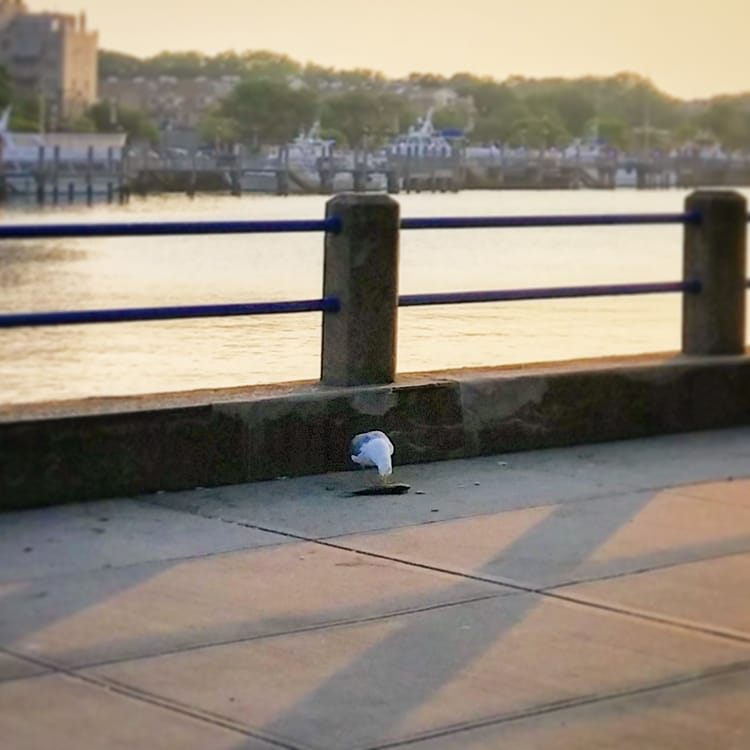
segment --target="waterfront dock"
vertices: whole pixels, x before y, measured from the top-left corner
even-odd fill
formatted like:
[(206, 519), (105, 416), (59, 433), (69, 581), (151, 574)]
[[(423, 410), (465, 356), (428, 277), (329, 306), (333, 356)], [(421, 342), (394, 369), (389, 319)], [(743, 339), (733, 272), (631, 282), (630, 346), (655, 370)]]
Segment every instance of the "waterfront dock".
[(223, 161), (197, 154), (146, 156), (126, 153), (122, 160), (115, 162), (112, 157), (95, 163), (90, 150), (88, 160), (75, 164), (45, 157), (42, 151), (36, 164), (18, 169), (0, 165), (0, 200), (27, 199), (53, 204), (99, 199), (126, 201), (132, 193), (141, 194), (180, 192), (192, 195), (200, 192), (239, 195), (244, 193), (332, 195), (343, 192), (443, 192), (464, 190), (573, 189), (607, 189), (624, 188), (657, 189), (750, 184), (750, 163), (747, 159), (722, 161), (652, 156), (578, 158), (538, 154), (469, 158), (461, 148), (449, 151), (426, 154), (392, 154), (385, 156), (363, 151), (345, 152), (318, 158), (315, 164), (305, 165), (291, 161), (284, 150), (276, 160), (241, 153)]
[(139, 747), (179, 750), (340, 749), (402, 747), (418, 750), (626, 748), (743, 749), (750, 745), (750, 611), (745, 593), (750, 582), (750, 427), (729, 429), (404, 466), (396, 459), (395, 480), (411, 484), (411, 493), (396, 497), (350, 497), (369, 478), (360, 471), (111, 499), (0, 515), (0, 736), (8, 750)]

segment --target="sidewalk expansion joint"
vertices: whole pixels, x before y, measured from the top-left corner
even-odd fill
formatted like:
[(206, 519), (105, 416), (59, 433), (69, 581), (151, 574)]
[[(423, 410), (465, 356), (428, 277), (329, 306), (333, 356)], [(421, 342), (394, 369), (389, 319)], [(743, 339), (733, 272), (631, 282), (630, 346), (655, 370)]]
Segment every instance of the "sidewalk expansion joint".
[(584, 584), (610, 581), (648, 574), (654, 572), (659, 572), (673, 568), (681, 567), (740, 556), (750, 555), (750, 547), (744, 547), (740, 549), (731, 549), (723, 552), (709, 553), (702, 555), (698, 554), (688, 560), (677, 560), (651, 564), (646, 567), (599, 575), (585, 576), (560, 583), (551, 584), (541, 587), (544, 592), (551, 592), (570, 587)]
[(143, 703), (191, 718), (195, 720), (231, 731), (243, 736), (261, 740), (282, 750), (308, 750), (304, 745), (294, 744), (266, 733), (255, 731), (243, 724), (224, 716), (177, 701), (110, 679), (82, 673), (79, 668), (67, 668), (40, 658), (17, 653), (15, 651), (0, 647), (0, 651), (45, 668), (51, 671), (27, 679), (37, 678), (57, 674), (82, 683), (114, 693), (139, 703)]
[(713, 626), (661, 615), (643, 610), (632, 609), (572, 595), (564, 594), (553, 591), (539, 592), (550, 598), (598, 610), (621, 615), (641, 620), (659, 624), (694, 633), (699, 633), (739, 643), (750, 644), (750, 633), (746, 634), (735, 631)]
[(342, 628), (387, 620), (393, 618), (441, 610), (494, 599), (500, 594), (492, 592), (450, 601), (400, 609), (373, 615), (338, 619), (289, 629), (240, 637), (202, 642), (176, 648), (169, 648), (141, 655), (128, 655), (116, 658), (77, 663), (74, 667), (67, 667), (56, 662), (43, 660), (20, 652), (16, 652), (0, 646), (0, 652), (4, 651), (10, 655), (47, 668), (58, 671), (92, 669), (124, 663), (128, 663), (230, 645), (247, 643), (284, 637), (297, 634)]
[(538, 705), (496, 716), (448, 725), (405, 738), (369, 745), (361, 746), (355, 750), (389, 750), (393, 748), (416, 746), (423, 742), (451, 736), (484, 728), (502, 725), (572, 709), (629, 698), (697, 683), (703, 681), (742, 673), (750, 670), (750, 659), (734, 663), (704, 670), (699, 673), (685, 675), (661, 682), (657, 682), (603, 694), (591, 694)]
[(505, 587), (526, 593), (541, 593), (540, 589), (515, 582), (463, 572), (430, 564), (407, 560), (389, 555), (363, 550), (333, 541), (329, 538), (324, 539), (297, 534), (293, 532), (275, 530), (270, 528), (241, 521), (226, 520), (216, 517), (221, 521), (260, 531), (279, 534), (298, 541), (315, 544), (325, 547), (358, 554), (362, 556), (391, 562), (397, 564), (444, 574), (454, 577)]
[[(511, 589), (520, 593), (530, 593), (556, 600), (565, 601), (594, 610), (605, 611), (641, 620), (742, 643), (750, 643), (750, 635), (746, 636), (719, 628), (714, 628), (667, 617), (662, 617), (645, 612), (612, 606), (558, 592), (547, 586), (537, 586), (527, 585), (507, 579), (467, 573), (424, 563), (406, 560), (396, 557), (364, 550), (330, 541), (306, 537), (288, 532), (275, 532), (284, 534), (296, 539), (395, 563), (409, 566)], [(264, 527), (241, 523), (251, 528), (264, 531), (270, 531)], [(619, 576), (610, 576), (610, 578), (624, 577), (631, 574), (626, 573)], [(574, 585), (573, 582), (561, 585)]]
[[(204, 517), (250, 529), (279, 535), (290, 539), (354, 553), (363, 556), (439, 573), (463, 579), (485, 583), (513, 590), (520, 593), (530, 593), (560, 601), (564, 601), (591, 609), (605, 611), (664, 626), (671, 626), (679, 629), (743, 643), (750, 642), (750, 636), (746, 637), (740, 634), (667, 617), (661, 617), (647, 613), (608, 605), (560, 593), (548, 586), (536, 586), (498, 577), (493, 577), (459, 571), (431, 564), (407, 560), (389, 555), (358, 549), (354, 547), (332, 541), (331, 537), (323, 539), (304, 535), (289, 531), (283, 531), (247, 522), (210, 515), (202, 515)], [(611, 578), (626, 577), (631, 572), (608, 577)], [(559, 585), (574, 585), (577, 581)], [(651, 570), (660, 569), (658, 565)], [(739, 554), (734, 551), (731, 555)]]

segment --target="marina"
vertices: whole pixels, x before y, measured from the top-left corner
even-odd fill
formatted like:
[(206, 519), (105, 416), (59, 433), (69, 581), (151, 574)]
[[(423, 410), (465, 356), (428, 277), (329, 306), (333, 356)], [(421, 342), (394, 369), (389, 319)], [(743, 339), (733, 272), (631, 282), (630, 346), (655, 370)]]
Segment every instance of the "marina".
[(101, 134), (71, 133), (14, 133), (7, 130), (8, 112), (0, 119), (0, 200), (27, 200), (56, 204), (99, 200), (126, 202), (132, 193), (144, 195), (173, 192), (230, 194), (259, 193), (272, 195), (313, 194), (330, 195), (341, 192), (453, 192), (464, 190), (652, 189), (750, 185), (750, 155), (726, 153), (715, 147), (668, 153), (622, 154), (597, 143), (575, 142), (565, 148), (536, 149), (496, 145), (470, 145), (460, 131), (435, 130), (429, 113), (403, 134), (377, 149), (338, 149), (332, 139), (321, 138), (318, 122), (288, 143), (252, 154), (239, 145), (228, 154), (195, 149), (159, 149), (128, 145), (124, 133)]

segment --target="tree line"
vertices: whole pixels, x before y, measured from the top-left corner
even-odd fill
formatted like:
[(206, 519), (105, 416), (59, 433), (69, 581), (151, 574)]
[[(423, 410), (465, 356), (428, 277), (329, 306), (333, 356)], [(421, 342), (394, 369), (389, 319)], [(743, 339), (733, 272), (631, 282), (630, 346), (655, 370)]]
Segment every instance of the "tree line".
[[(243, 143), (251, 147), (283, 143), (319, 121), (322, 134), (344, 147), (377, 146), (413, 124), (423, 109), (415, 105), (410, 92), (450, 89), (458, 95), (455, 103), (433, 110), (434, 127), (461, 129), (470, 143), (497, 143), (511, 146), (546, 147), (567, 145), (577, 139), (595, 139), (621, 151), (668, 150), (692, 142), (715, 142), (727, 150), (750, 150), (750, 94), (718, 96), (707, 100), (684, 101), (666, 94), (645, 77), (628, 72), (606, 77), (532, 79), (516, 75), (503, 81), (463, 72), (448, 77), (415, 72), (403, 81), (389, 80), (379, 72), (365, 69), (339, 70), (309, 63), (304, 65), (287, 56), (268, 51), (228, 52), (211, 57), (195, 52), (167, 52), (145, 59), (103, 50), (99, 54), (99, 76), (120, 78), (169, 76), (183, 78), (234, 76), (238, 83), (202, 120), (200, 132), (208, 143)], [(134, 138), (156, 140), (159, 134), (145, 113), (118, 109), (118, 124)], [(100, 131), (111, 129), (110, 105), (102, 101), (65, 127), (70, 129)], [(14, 128), (34, 129), (38, 122), (37, 100), (19, 101), (14, 111)], [(0, 103), (14, 99), (7, 77), (0, 70)]]

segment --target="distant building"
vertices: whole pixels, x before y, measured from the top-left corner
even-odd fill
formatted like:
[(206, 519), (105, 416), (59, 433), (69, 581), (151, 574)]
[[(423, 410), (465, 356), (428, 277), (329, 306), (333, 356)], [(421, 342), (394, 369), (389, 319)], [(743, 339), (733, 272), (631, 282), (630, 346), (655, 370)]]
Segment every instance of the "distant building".
[(450, 87), (427, 87), (407, 81), (395, 80), (386, 84), (387, 89), (393, 93), (404, 97), (424, 115), (431, 110), (438, 110), (446, 108), (459, 109), (464, 111), (469, 115), (475, 111), (473, 97), (460, 95)]
[(47, 126), (56, 128), (62, 121), (74, 118), (97, 100), (97, 55), (98, 33), (86, 30), (86, 14), (75, 15), (55, 13), (30, 13), (23, 0), (0, 0), (0, 64), (5, 67), (16, 91), (22, 94), (41, 97), (46, 110)]
[(197, 77), (184, 79), (168, 76), (122, 78), (111, 76), (99, 81), (99, 99), (110, 104), (113, 120), (115, 125), (118, 108), (142, 111), (161, 130), (195, 128), (206, 114), (235, 87), (239, 80), (238, 76), (225, 76), (218, 78)]

